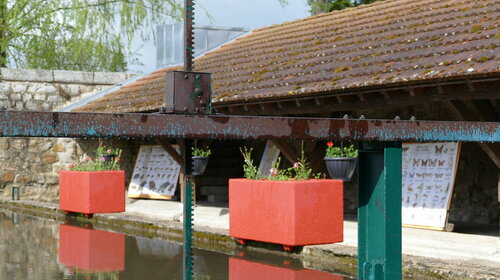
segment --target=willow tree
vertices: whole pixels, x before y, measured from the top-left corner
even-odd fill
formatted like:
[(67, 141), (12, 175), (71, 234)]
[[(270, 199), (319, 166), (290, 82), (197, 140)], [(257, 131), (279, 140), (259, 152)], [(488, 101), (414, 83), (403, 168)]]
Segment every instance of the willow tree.
[(0, 0), (0, 66), (4, 67), (8, 65), (21, 68), (60, 69), (94, 71), (123, 71), (127, 69), (126, 58), (131, 56), (130, 44), (133, 38), (139, 35), (146, 40), (151, 36), (153, 28), (157, 23), (162, 23), (168, 18), (179, 18), (183, 10), (179, 0)]
[(379, 0), (307, 0), (307, 3), (310, 8), (310, 11), (313, 15), (325, 12), (329, 12), (335, 10), (341, 10), (350, 7), (354, 7), (363, 4), (368, 4)]

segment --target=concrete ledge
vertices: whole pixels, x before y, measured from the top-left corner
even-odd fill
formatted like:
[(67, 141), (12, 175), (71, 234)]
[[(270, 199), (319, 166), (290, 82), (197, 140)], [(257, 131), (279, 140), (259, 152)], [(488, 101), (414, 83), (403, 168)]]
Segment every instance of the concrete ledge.
[(10, 81), (21, 81), (44, 82), (54, 82), (54, 75), (53, 71), (49, 70), (29, 69), (20, 69), (4, 68), (0, 68), (0, 79)]
[(100, 84), (107, 85), (116, 84), (122, 82), (127, 79), (129, 75), (125, 73), (117, 73), (99, 72), (95, 72), (94, 74), (94, 78), (93, 83), (96, 84)]
[(46, 82), (50, 83), (54, 82), (61, 83), (83, 84), (96, 85), (113, 85), (121, 82), (133, 76), (134, 74), (106, 72), (86, 72), (78, 71), (56, 70), (25, 69), (24, 69), (0, 68), (0, 81), (12, 81), (35, 82)]
[(72, 83), (79, 84), (93, 84), (94, 82), (94, 73), (92, 72), (66, 71), (68, 70), (54, 70), (54, 82)]

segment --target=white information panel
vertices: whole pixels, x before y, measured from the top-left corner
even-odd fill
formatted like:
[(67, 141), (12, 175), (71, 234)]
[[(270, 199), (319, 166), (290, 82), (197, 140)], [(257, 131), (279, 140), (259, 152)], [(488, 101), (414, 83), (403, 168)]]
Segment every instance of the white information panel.
[(459, 143), (423, 143), (421, 144), (403, 144), (402, 183), (402, 221), (403, 225), (428, 227), (433, 228), (444, 228), (446, 224), (449, 207), (454, 184), (460, 146)]
[[(131, 181), (129, 185), (128, 197), (133, 198), (142, 198), (169, 199), (174, 195), (179, 177), (180, 169), (180, 165), (159, 145), (144, 145), (140, 147)], [(179, 151), (179, 146), (173, 145), (174, 149)]]

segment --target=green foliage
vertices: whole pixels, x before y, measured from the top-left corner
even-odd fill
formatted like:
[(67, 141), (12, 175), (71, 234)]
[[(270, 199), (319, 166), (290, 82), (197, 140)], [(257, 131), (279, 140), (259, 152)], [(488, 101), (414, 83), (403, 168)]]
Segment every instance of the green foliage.
[(353, 7), (363, 4), (369, 4), (380, 0), (307, 0), (307, 4), (309, 5), (311, 14), (316, 14), (324, 12), (329, 12), (335, 10), (341, 10), (346, 8)]
[(277, 181), (302, 180), (307, 180), (312, 178), (317, 179), (324, 177), (322, 173), (312, 174), (312, 170), (309, 166), (302, 150), (301, 154), (301, 158), (291, 167), (286, 169), (280, 169), (281, 163), (281, 159), (282, 158), (278, 157), (277, 161), (273, 163), (273, 166), (270, 171), (270, 175), (264, 178), (257, 168), (253, 163), (251, 156), (252, 149), (247, 149), (247, 147), (244, 147), (244, 151), (240, 149), (244, 157), (245, 161), (244, 170), (245, 174), (245, 178), (250, 179), (265, 179)]
[(325, 157), (349, 157), (354, 158), (358, 156), (358, 149), (352, 144), (346, 147), (342, 147), (334, 146), (333, 142), (329, 141), (328, 143), (327, 141), (327, 148)]
[(200, 156), (207, 157), (211, 155), (211, 149), (207, 146), (200, 148), (192, 147), (192, 156)]
[(96, 157), (97, 158), (93, 159), (89, 157), (84, 161), (80, 163), (74, 164), (70, 164), (69, 169), (73, 171), (100, 171), (119, 170), (120, 168), (119, 163), (120, 157), (122, 153), (122, 150), (117, 148), (115, 149), (109, 148), (105, 146), (97, 147), (96, 153)]
[(20, 68), (60, 69), (90, 71), (125, 71), (127, 67), (126, 58), (132, 57), (133, 53), (130, 49), (130, 43), (136, 35), (140, 35), (143, 40), (150, 38), (155, 24), (162, 23), (168, 18), (180, 18), (182, 10), (178, 0), (0, 0), (0, 66), (7, 65)]
[(249, 149), (245, 146), (242, 150), (240, 147), (240, 152), (241, 152), (244, 158), (244, 163), (243, 167), (244, 171), (244, 177), (248, 179), (259, 179), (263, 178), (261, 173), (255, 165), (254, 167), (253, 160), (251, 154), (253, 149), (251, 148)]

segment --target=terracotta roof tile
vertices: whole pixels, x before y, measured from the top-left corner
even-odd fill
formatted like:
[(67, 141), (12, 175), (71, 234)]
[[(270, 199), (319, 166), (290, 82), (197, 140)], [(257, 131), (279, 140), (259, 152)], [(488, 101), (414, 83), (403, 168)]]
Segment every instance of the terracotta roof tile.
[[(374, 3), (259, 29), (197, 59), (194, 66), (195, 71), (212, 72), (213, 104), (239, 103), (251, 100), (284, 98), (329, 92), (338, 94), (363, 87), (384, 86), (416, 82), (432, 79), (446, 79), (475, 75), (500, 75), (500, 6), (498, 0), (467, 1), (463, 0), (387, 0)], [(151, 111), (157, 110), (162, 106), (166, 83), (166, 72), (177, 68), (163, 68), (117, 91), (77, 109), (77, 111), (130, 112)]]

